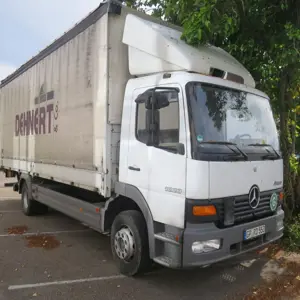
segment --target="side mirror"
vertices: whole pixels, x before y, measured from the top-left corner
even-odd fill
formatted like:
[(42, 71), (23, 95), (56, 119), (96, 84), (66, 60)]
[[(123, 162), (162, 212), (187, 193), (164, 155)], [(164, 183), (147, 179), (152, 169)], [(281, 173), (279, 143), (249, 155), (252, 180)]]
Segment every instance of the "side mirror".
[(155, 99), (156, 109), (161, 109), (166, 107), (169, 106), (170, 103), (167, 95), (168, 95), (167, 93), (163, 92), (157, 92), (159, 93), (155, 93)]
[(139, 95), (135, 101), (137, 104), (146, 103), (149, 97), (152, 93), (149, 93), (149, 91), (147, 91)]
[(179, 93), (179, 89), (177, 88), (157, 87), (158, 88), (150, 89), (139, 95), (135, 101), (137, 103), (145, 103), (145, 108), (148, 110), (153, 110), (151, 109), (158, 110), (166, 107), (170, 105), (169, 98), (173, 93)]
[(154, 102), (154, 109), (157, 110), (168, 106), (169, 105), (168, 94), (165, 92), (155, 92), (151, 93), (148, 93), (147, 97), (145, 101), (145, 106), (147, 110), (151, 110), (152, 108), (153, 100)]

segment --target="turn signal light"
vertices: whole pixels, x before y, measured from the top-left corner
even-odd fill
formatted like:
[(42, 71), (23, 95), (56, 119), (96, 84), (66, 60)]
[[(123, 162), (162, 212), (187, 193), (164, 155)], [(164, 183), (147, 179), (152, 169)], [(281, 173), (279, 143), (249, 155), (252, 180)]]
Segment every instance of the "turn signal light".
[(196, 216), (212, 216), (216, 215), (216, 209), (214, 205), (210, 205), (206, 206), (193, 206), (193, 215)]
[(283, 201), (284, 197), (284, 193), (282, 192), (279, 193), (279, 198), (281, 202)]

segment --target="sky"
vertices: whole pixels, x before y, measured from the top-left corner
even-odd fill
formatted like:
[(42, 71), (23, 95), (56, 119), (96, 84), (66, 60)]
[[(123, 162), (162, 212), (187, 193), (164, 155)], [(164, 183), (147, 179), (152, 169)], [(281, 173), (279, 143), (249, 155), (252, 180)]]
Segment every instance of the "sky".
[(102, 0), (0, 0), (0, 81), (5, 78), (20, 66), (38, 53), (69, 29), (76, 23), (82, 19), (99, 5)]

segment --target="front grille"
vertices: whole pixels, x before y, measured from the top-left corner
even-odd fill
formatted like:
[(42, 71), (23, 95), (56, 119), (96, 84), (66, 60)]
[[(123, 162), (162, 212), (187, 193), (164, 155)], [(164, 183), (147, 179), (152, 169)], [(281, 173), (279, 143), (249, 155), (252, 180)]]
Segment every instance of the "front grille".
[[(248, 195), (245, 195), (227, 198), (220, 200), (215, 203), (218, 213), (218, 227), (224, 227), (228, 226), (226, 220), (225, 221), (226, 216), (232, 218), (233, 223), (229, 225), (233, 225), (245, 223), (260, 219), (275, 214), (271, 211), (270, 204), (270, 200), (271, 196), (274, 191), (269, 192), (261, 192), (260, 197), (260, 203), (256, 209), (252, 209), (249, 204), (249, 200)], [(231, 201), (230, 205), (226, 204), (225, 206), (225, 201)], [(225, 215), (225, 209), (230, 210)]]

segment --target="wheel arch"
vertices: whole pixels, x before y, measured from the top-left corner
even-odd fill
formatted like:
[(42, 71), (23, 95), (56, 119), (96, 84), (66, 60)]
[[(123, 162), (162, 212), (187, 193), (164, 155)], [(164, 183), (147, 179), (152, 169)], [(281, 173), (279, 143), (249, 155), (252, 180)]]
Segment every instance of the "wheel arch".
[[(112, 206), (115, 201), (124, 203), (122, 210), (118, 211), (118, 213), (125, 210), (135, 209), (141, 212), (145, 220), (148, 232), (149, 250), (150, 257), (153, 258), (155, 253), (154, 227), (153, 218), (149, 207), (144, 197), (137, 187), (123, 183), (118, 182), (115, 186), (115, 191), (118, 196), (110, 201), (105, 211), (108, 212), (110, 207), (112, 208)], [(104, 224), (105, 228), (105, 222), (107, 217), (105, 213)]]
[(22, 192), (22, 189), (25, 183), (27, 185), (28, 193), (28, 197), (32, 198), (32, 178), (29, 174), (23, 173), (20, 175), (19, 184), (19, 194), (23, 193)]

